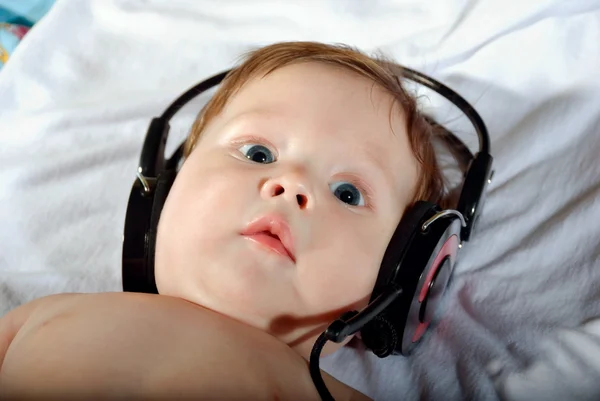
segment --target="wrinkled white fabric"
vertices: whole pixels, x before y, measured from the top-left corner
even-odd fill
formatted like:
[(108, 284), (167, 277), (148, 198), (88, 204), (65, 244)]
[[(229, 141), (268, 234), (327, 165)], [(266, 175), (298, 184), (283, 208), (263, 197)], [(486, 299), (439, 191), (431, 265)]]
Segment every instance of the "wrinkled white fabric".
[[(244, 51), (275, 41), (310, 40), (347, 43), (371, 53), (377, 50), (404, 64), (434, 76), (462, 94), (480, 112), (490, 131), (496, 172), (476, 234), (461, 252), (442, 316), (413, 356), (381, 359), (355, 349), (345, 349), (323, 360), (323, 366), (337, 377), (378, 400), (600, 400), (600, 299), (600, 0), (510, 2), (495, 0), (318, 1), (102, 0), (59, 0), (49, 14), (28, 34), (0, 74), (0, 315), (20, 304), (43, 295), (60, 292), (120, 291), (122, 231), (126, 206), (147, 124), (179, 94), (200, 80), (232, 66)], [(185, 108), (173, 121), (170, 149), (184, 136), (207, 95)], [(453, 111), (446, 115), (448, 123), (458, 115)]]

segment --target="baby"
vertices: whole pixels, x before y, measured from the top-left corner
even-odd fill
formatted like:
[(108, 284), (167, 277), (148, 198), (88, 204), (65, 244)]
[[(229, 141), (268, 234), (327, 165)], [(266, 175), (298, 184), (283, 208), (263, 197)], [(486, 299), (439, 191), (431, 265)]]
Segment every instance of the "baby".
[[(362, 309), (369, 301), (386, 247), (405, 210), (418, 200), (442, 203), (443, 183), (431, 142), (431, 128), (417, 110), (415, 100), (403, 89), (387, 63), (345, 47), (303, 42), (270, 45), (253, 52), (227, 77), (195, 123), (186, 144), (185, 159), (162, 211), (157, 235), (155, 269), (158, 295), (132, 293), (60, 294), (39, 299), (15, 309), (0, 320), (0, 399), (181, 399), (316, 400), (320, 398), (309, 374), (307, 359), (317, 336), (345, 311)], [(367, 400), (365, 396), (323, 373), (327, 387), (337, 400)], [(322, 355), (330, 354), (344, 344), (328, 343)]]

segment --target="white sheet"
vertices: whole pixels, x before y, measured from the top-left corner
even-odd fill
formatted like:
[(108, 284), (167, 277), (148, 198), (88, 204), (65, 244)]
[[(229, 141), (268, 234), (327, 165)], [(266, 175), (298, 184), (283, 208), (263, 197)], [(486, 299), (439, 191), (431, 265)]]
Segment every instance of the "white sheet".
[[(324, 366), (336, 376), (378, 400), (531, 399), (600, 399), (600, 321), (600, 232), (600, 0), (542, 0), (522, 2), (449, 0), (363, 1), (311, 1), (59, 0), (48, 16), (31, 30), (0, 75), (0, 314), (33, 298), (56, 292), (120, 290), (121, 239), (125, 209), (143, 137), (150, 118), (160, 113), (173, 98), (197, 81), (231, 66), (242, 52), (262, 44), (286, 40), (313, 40), (348, 43), (368, 51), (381, 50), (398, 61), (432, 75), (459, 91), (477, 107), (490, 130), (496, 172), (477, 234), (461, 253), (443, 317), (425, 345), (410, 358), (392, 357), (383, 360), (348, 348), (324, 360)], [(173, 137), (182, 138), (205, 98), (186, 108), (173, 125)]]

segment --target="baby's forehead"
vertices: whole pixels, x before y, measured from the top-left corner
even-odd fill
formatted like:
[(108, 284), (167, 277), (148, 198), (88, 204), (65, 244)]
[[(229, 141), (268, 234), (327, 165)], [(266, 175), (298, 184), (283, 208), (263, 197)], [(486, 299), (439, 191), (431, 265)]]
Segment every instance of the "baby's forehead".
[(302, 120), (306, 122), (318, 120), (325, 125), (334, 125), (343, 127), (347, 130), (364, 129), (366, 133), (386, 131), (400, 133), (404, 130), (405, 118), (402, 108), (396, 98), (375, 81), (340, 66), (313, 62), (288, 65), (266, 73), (262, 72), (248, 78), (239, 89), (232, 93), (223, 112), (225, 120), (229, 120), (238, 118), (242, 121), (273, 122), (287, 118)]

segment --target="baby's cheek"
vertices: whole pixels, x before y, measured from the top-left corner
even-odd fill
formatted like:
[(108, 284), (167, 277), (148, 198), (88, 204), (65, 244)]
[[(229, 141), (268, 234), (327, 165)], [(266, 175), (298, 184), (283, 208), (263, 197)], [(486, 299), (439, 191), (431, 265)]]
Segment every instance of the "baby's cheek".
[(186, 172), (182, 171), (175, 182), (169, 195), (160, 218), (156, 251), (156, 280), (162, 294), (161, 286), (170, 292), (179, 291), (181, 286), (190, 280), (190, 276), (201, 261), (207, 258), (206, 251), (214, 248), (217, 242), (227, 230), (234, 231), (232, 213), (227, 213), (235, 208), (240, 209), (235, 204), (237, 198), (232, 194), (232, 184), (222, 172), (205, 171), (194, 175), (190, 170)]
[(222, 219), (230, 213), (239, 196), (236, 196), (236, 190), (235, 185), (228, 176), (223, 174), (223, 172), (208, 172), (196, 178), (189, 185), (189, 187), (182, 196), (181, 209), (186, 214), (185, 219), (185, 223), (189, 223), (191, 229), (195, 231), (203, 231), (203, 227), (219, 225), (223, 223)]
[(347, 256), (347, 266), (351, 266), (351, 271), (347, 271), (347, 275), (353, 278), (351, 283), (354, 287), (357, 294), (370, 297), (372, 293), (380, 268), (383, 257), (388, 244), (388, 235), (387, 230), (377, 227), (370, 230), (361, 231), (358, 235), (354, 236), (352, 243), (347, 249), (352, 249), (355, 251)]
[(331, 243), (316, 254), (313, 272), (314, 282), (320, 284), (312, 286), (310, 290), (314, 292), (313, 299), (318, 300), (324, 305), (328, 305), (331, 310), (338, 309), (362, 309), (369, 301), (379, 268), (378, 254), (371, 245), (371, 240), (363, 236), (354, 234), (350, 235), (339, 236), (335, 244)]

